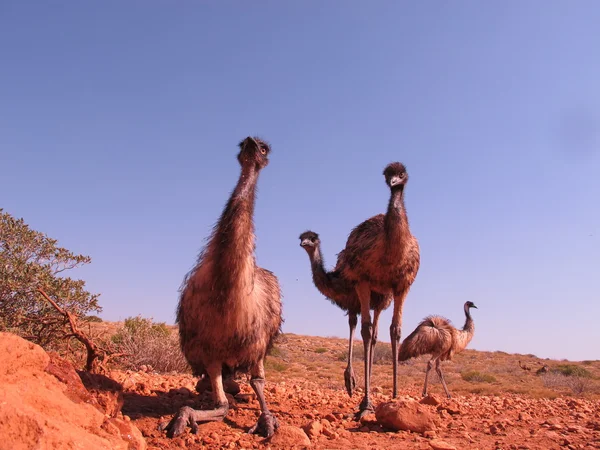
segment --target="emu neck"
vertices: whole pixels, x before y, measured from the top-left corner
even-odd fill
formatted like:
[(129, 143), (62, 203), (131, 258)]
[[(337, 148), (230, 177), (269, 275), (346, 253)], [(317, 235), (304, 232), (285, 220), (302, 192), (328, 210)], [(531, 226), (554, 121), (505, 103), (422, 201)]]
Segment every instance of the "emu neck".
[(470, 314), (469, 308), (465, 307), (465, 313), (466, 319), (465, 323), (462, 330), (470, 333), (474, 333), (474, 322)]
[(316, 246), (313, 253), (309, 255), (310, 257), (313, 280), (316, 287), (320, 290), (326, 287), (328, 280), (327, 274), (324, 267), (324, 263), (319, 246)]
[(243, 166), (238, 182), (229, 199), (216, 228), (212, 243), (213, 257), (221, 278), (227, 278), (231, 280), (252, 276), (248, 272), (248, 263), (254, 264), (254, 230), (253, 217), (256, 193), (256, 185), (259, 173), (255, 166)]
[(390, 255), (395, 255), (402, 250), (406, 240), (410, 236), (410, 232), (404, 202), (403, 188), (399, 188), (392, 191), (389, 202), (384, 224), (388, 248)]

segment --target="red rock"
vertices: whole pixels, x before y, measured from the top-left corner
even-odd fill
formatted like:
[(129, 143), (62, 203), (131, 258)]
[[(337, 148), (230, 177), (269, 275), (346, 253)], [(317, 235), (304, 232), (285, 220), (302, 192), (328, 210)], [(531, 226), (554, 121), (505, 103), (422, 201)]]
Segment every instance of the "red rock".
[(373, 413), (369, 413), (360, 418), (360, 423), (363, 425), (367, 425), (376, 424), (377, 422), (377, 418), (375, 414)]
[(270, 444), (277, 448), (300, 448), (311, 447), (312, 445), (310, 440), (306, 434), (301, 428), (285, 425), (281, 425), (274, 435), (264, 441), (266, 443)]
[[(109, 431), (102, 427), (106, 417), (98, 408), (86, 402), (89, 394), (77, 399), (74, 391), (60, 381), (60, 376), (53, 375), (46, 371), (51, 359), (42, 348), (15, 335), (8, 333), (0, 333), (0, 410), (1, 436), (0, 447), (13, 449), (24, 448), (77, 448), (126, 450), (133, 441), (124, 440), (116, 423)], [(138, 450), (146, 449), (146, 444), (141, 434), (133, 424), (129, 423)], [(9, 442), (10, 447), (2, 447)]]
[(398, 431), (399, 430), (409, 431), (421, 433), (436, 429), (434, 417), (427, 407), (420, 404), (413, 400), (407, 400), (402, 399), (395, 401), (381, 404), (377, 407), (375, 412), (377, 420), (384, 427)]
[(330, 422), (334, 422), (338, 419), (334, 415), (330, 413), (331, 414), (327, 414), (324, 418)]
[(442, 440), (436, 439), (429, 441), (430, 446), (435, 450), (457, 450), (457, 447)]
[(422, 398), (419, 402), (419, 403), (432, 406), (437, 406), (441, 404), (441, 401), (435, 396), (430, 394), (425, 397)]
[(323, 429), (323, 427), (320, 421), (312, 421), (302, 427), (307, 436), (312, 439), (316, 438), (322, 433)]

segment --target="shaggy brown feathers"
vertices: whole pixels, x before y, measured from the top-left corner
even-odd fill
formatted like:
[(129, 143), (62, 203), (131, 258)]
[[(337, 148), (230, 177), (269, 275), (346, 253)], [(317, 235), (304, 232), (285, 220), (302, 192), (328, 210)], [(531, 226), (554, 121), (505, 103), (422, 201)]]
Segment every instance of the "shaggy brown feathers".
[(416, 276), (420, 265), (420, 254), (417, 240), (411, 235), (403, 198), (404, 188), (408, 180), (408, 175), (403, 164), (396, 162), (388, 165), (384, 170), (383, 174), (391, 193), (386, 214), (377, 215), (361, 223), (351, 231), (344, 249), (339, 253), (334, 273), (339, 275), (344, 282), (353, 286), (360, 303), (361, 327), (365, 358), (365, 395), (359, 407), (358, 419), (373, 409), (369, 396), (373, 349), (377, 341), (378, 321), (381, 310), (375, 309), (371, 320), (371, 301), (373, 291), (386, 299), (394, 295), (394, 310), (390, 332), (392, 342), (394, 379), (393, 396), (397, 396), (397, 353), (400, 337), (403, 303)]
[(270, 152), (268, 145), (260, 140), (256, 140), (264, 154), (259, 151), (252, 154), (244, 146), (246, 141), (240, 143), (240, 161), (243, 165), (239, 180), (213, 232), (206, 249), (202, 252), (195, 267), (187, 276), (181, 294), (177, 312), (182, 350), (196, 374), (202, 374), (207, 363), (219, 359), (232, 370), (247, 370), (258, 361), (262, 360), (279, 332), (281, 324), (281, 294), (277, 278), (270, 271), (257, 267), (254, 254), (255, 242), (253, 218), (257, 182), (260, 169), (268, 163), (266, 157)]
[(470, 308), (478, 308), (468, 300), (464, 305), (466, 320), (462, 330), (456, 329), (447, 318), (436, 316), (427, 316), (402, 343), (398, 357), (399, 361), (403, 361), (426, 354), (432, 356), (428, 363), (423, 394), (426, 395), (428, 374), (434, 363), (448, 397), (450, 397), (439, 363), (440, 361), (451, 360), (454, 355), (464, 350), (473, 337), (475, 329), (474, 323), (470, 313)]
[(268, 410), (263, 394), (264, 380), (264, 358), (281, 328), (281, 294), (278, 281), (273, 273), (256, 265), (254, 253), (255, 241), (253, 218), (257, 183), (260, 170), (268, 165), (269, 145), (260, 139), (248, 137), (239, 144), (240, 148), (238, 159), (241, 165), (241, 173), (237, 184), (212, 232), (207, 245), (200, 255), (197, 264), (184, 279), (177, 311), (181, 348), (195, 375), (207, 374), (211, 380), (213, 395), (217, 408), (212, 411), (196, 411), (189, 408), (181, 410), (168, 426), (170, 435), (176, 435), (182, 432), (186, 424), (194, 426), (196, 421), (211, 420), (222, 420), (227, 413), (227, 403), (222, 383), (222, 372), (249, 371), (252, 376), (251, 384), (258, 397), (262, 412), (259, 423), (251, 429), (267, 436), (272, 434), (278, 425)]
[[(361, 305), (353, 283), (342, 277), (339, 270), (335, 270), (327, 272), (324, 267), (324, 263), (320, 246), (320, 239), (317, 233), (310, 231), (306, 231), (300, 235), (301, 246), (306, 250), (310, 259), (314, 286), (334, 304), (343, 310), (353, 314), (360, 315), (361, 309)], [(386, 309), (391, 303), (392, 299), (391, 295), (383, 295), (376, 292), (372, 292), (370, 301), (371, 309)]]
[[(349, 342), (347, 367), (344, 372), (345, 384), (348, 394), (352, 396), (356, 381), (352, 365), (352, 358), (354, 333), (357, 323), (357, 317), (361, 312), (361, 304), (354, 285), (342, 277), (339, 271), (326, 272), (320, 248), (320, 240), (317, 233), (308, 230), (300, 235), (301, 246), (307, 251), (311, 264), (313, 281), (318, 290), (335, 305), (348, 313), (349, 319)], [(389, 307), (392, 300), (391, 294), (386, 296), (372, 291), (370, 295), (370, 309), (379, 312)]]

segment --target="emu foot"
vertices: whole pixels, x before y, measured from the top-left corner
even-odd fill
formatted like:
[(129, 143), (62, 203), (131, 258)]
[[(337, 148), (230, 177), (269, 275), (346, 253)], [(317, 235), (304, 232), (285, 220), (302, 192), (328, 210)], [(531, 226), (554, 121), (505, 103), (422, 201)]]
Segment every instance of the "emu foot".
[(196, 434), (198, 430), (198, 426), (197, 422), (214, 421), (222, 421), (227, 414), (228, 410), (228, 405), (221, 405), (213, 410), (195, 410), (188, 406), (182, 407), (166, 426), (159, 426), (159, 430), (167, 430), (167, 437), (172, 438), (181, 434), (189, 424), (192, 433)]
[(358, 421), (368, 414), (374, 413), (374, 408), (372, 404), (369, 399), (365, 397), (359, 406), (359, 411), (355, 414), (354, 418), (357, 422)]
[(263, 437), (267, 438), (273, 435), (275, 431), (279, 428), (279, 423), (276, 417), (269, 412), (266, 413), (262, 412), (256, 424), (251, 427), (248, 431), (249, 434), (258, 434)]
[(345, 370), (344, 373), (344, 377), (346, 390), (348, 393), (351, 398), (356, 385), (356, 380), (352, 367), (348, 366)]

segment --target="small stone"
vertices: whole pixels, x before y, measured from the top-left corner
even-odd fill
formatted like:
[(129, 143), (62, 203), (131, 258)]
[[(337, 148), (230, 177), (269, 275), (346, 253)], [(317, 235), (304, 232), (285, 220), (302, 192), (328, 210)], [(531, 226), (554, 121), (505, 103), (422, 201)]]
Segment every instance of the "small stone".
[(318, 421), (312, 421), (303, 427), (304, 432), (306, 433), (308, 437), (312, 439), (316, 438), (322, 433), (323, 429), (323, 428), (322, 424)]
[(324, 418), (330, 422), (334, 423), (337, 419), (336, 416), (330, 413), (331, 414), (327, 414)]
[(441, 401), (435, 396), (430, 394), (425, 397), (424, 397), (418, 402), (425, 405), (436, 406), (440, 405)]
[(429, 441), (430, 446), (435, 450), (457, 450), (457, 447), (442, 440), (436, 439)]
[(306, 433), (300, 428), (292, 426), (281, 425), (274, 435), (267, 439), (266, 443), (272, 444), (276, 448), (288, 448), (296, 446), (303, 447), (311, 447), (312, 443)]
[(436, 433), (435, 432), (430, 430), (431, 431), (425, 431), (423, 434), (424, 437), (430, 439), (434, 439), (436, 437)]

